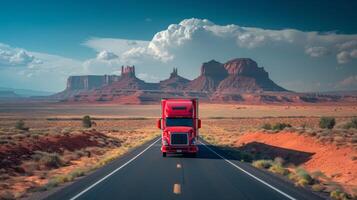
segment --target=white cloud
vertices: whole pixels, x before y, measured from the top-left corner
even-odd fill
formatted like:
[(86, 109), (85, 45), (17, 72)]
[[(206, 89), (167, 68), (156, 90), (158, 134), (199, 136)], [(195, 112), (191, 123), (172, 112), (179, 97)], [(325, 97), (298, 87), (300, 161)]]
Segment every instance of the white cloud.
[(161, 80), (157, 77), (146, 73), (140, 73), (136, 76), (139, 78), (145, 81), (150, 82), (157, 82)]
[(102, 60), (110, 60), (118, 58), (119, 57), (115, 54), (111, 52), (105, 50), (100, 52), (97, 54), (97, 59)]
[(357, 47), (357, 40), (349, 40), (351, 41), (344, 42), (338, 45), (338, 48), (341, 50), (345, 50), (356, 49)]
[(32, 67), (37, 64), (40, 64), (42, 61), (38, 58), (37, 58), (30, 53), (22, 49), (12, 47), (8, 45), (0, 43), (0, 67), (20, 66), (25, 67)]
[(357, 75), (353, 75), (355, 76), (350, 76), (342, 80), (337, 83), (335, 88), (337, 89), (344, 90), (356, 90), (357, 88)]
[(305, 51), (306, 54), (312, 57), (320, 57), (326, 55), (328, 53), (328, 49), (324, 47), (308, 47), (310, 48), (306, 48)]
[[(142, 56), (150, 57), (161, 62), (168, 62), (173, 60), (186, 52), (193, 52), (187, 48), (197, 47), (196, 52), (207, 53), (208, 49), (201, 49), (207, 46), (211, 48), (232, 47), (228, 50), (242, 50), (263, 49), (267, 51), (283, 47), (286, 48), (295, 49), (312, 57), (320, 57), (328, 54), (335, 55), (338, 63), (342, 64), (350, 61), (356, 57), (351, 56), (353, 48), (357, 46), (357, 35), (346, 35), (334, 33), (305, 32), (292, 29), (275, 30), (247, 27), (243, 27), (236, 25), (217, 25), (205, 19), (187, 19), (177, 24), (170, 24), (166, 30), (158, 32), (149, 43), (143, 42), (140, 47), (131, 47), (125, 44), (125, 52), (122, 51), (126, 59), (130, 59), (131, 55), (135, 59)], [(340, 60), (338, 54), (344, 55), (346, 50), (350, 53), (349, 59)], [(217, 49), (218, 52), (226, 49)], [(231, 44), (237, 44), (234, 46)]]
[(96, 38), (94, 37), (84, 42), (83, 45), (87, 47), (91, 48), (97, 51), (97, 52), (106, 51), (111, 52), (117, 55), (120, 55), (129, 50), (133, 48), (141, 47), (146, 46), (148, 45), (148, 41), (136, 40), (129, 40), (114, 38)]
[[(306, 32), (292, 29), (274, 30), (251, 27), (244, 27), (232, 24), (226, 25), (219, 25), (205, 19), (186, 19), (177, 24), (171, 24), (166, 29), (156, 33), (150, 41), (120, 39), (116, 38), (91, 38), (82, 44), (96, 51), (97, 55), (90, 59), (83, 61), (16, 48), (0, 43), (0, 67), (1, 73), (0, 83), (5, 83), (1, 79), (20, 82), (24, 85), (32, 84), (41, 87), (47, 87), (51, 90), (57, 90), (64, 87), (66, 78), (70, 75), (95, 74), (108, 74), (117, 73), (121, 65), (136, 65), (138, 76), (148, 81), (157, 81), (168, 77), (173, 66), (180, 68), (181, 75), (191, 79), (198, 76), (200, 63), (213, 59), (223, 62), (236, 57), (249, 57), (255, 60), (269, 72), (271, 78), (279, 84), (288, 81), (301, 81), (310, 78), (310, 82), (318, 76), (330, 81), (335, 77), (336, 65), (344, 63), (344, 69), (350, 69), (355, 67), (357, 59), (357, 34), (348, 35), (331, 32), (326, 33), (312, 32)], [(292, 87), (287, 89), (298, 90), (301, 86)], [(321, 81), (321, 88), (325, 87)], [(308, 59), (312, 56), (316, 59)]]
[(337, 59), (338, 63), (343, 64), (350, 62), (351, 57), (350, 56), (349, 52), (345, 51), (343, 51), (337, 54)]

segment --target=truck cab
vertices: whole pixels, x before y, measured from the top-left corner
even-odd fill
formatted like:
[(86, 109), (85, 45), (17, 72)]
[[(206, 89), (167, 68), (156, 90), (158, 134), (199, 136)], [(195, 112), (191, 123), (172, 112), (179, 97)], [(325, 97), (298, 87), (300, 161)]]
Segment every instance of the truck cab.
[(201, 121), (198, 117), (198, 99), (161, 99), (161, 118), (157, 122), (157, 127), (162, 130), (162, 145), (161, 149), (163, 158), (169, 153), (175, 154), (176, 153), (189, 154), (195, 156), (198, 151), (198, 147), (196, 143), (198, 140), (198, 130), (201, 126)]

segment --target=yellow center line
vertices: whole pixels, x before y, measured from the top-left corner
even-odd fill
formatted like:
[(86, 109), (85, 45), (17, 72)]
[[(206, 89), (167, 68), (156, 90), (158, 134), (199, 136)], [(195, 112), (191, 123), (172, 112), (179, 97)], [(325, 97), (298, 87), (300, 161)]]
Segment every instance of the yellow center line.
[(181, 185), (177, 183), (175, 185), (174, 183), (173, 189), (173, 193), (176, 194), (181, 194)]

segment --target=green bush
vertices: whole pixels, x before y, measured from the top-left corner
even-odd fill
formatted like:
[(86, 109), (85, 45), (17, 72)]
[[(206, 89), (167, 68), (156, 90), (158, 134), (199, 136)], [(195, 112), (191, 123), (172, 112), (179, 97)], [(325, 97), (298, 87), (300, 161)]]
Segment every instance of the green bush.
[(89, 115), (85, 115), (87, 116), (84, 116), (82, 120), (82, 124), (84, 128), (90, 128), (92, 125), (91, 117)]
[(274, 130), (282, 130), (287, 127), (291, 127), (291, 125), (286, 123), (277, 123), (271, 128)]
[(272, 128), (271, 124), (267, 123), (265, 123), (262, 127), (262, 129), (269, 130), (273, 129)]
[(18, 120), (15, 125), (15, 128), (19, 130), (21, 130), (28, 131), (29, 129), (29, 128), (25, 126), (25, 122), (22, 120)]
[(324, 129), (328, 128), (326, 129), (331, 129), (335, 126), (336, 122), (334, 117), (322, 117), (320, 118), (319, 127)]

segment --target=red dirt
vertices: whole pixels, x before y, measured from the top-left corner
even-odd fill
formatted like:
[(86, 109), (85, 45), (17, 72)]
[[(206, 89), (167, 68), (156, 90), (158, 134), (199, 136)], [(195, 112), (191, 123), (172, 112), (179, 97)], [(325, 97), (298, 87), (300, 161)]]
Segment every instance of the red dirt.
[[(357, 160), (353, 160), (352, 157), (357, 157), (357, 152), (350, 147), (339, 147), (333, 144), (322, 144), (315, 139), (307, 136), (299, 135), (297, 133), (283, 132), (272, 134), (258, 132), (256, 133), (249, 133), (241, 136), (236, 143), (239, 146), (254, 142), (263, 143), (267, 145), (278, 147), (276, 149), (282, 148), (290, 150), (311, 153), (311, 157), (300, 165), (311, 172), (319, 170), (324, 173), (329, 177), (332, 177), (332, 180), (337, 182), (348, 188), (357, 186)], [(282, 156), (285, 157), (284, 152), (281, 152)]]
[(22, 159), (30, 159), (36, 150), (37, 151), (55, 152), (60, 153), (65, 150), (74, 151), (83, 148), (93, 146), (103, 146), (103, 144), (100, 144), (92, 138), (99, 138), (108, 137), (103, 134), (95, 131), (91, 131), (87, 132), (81, 132), (77, 134), (71, 135), (55, 135), (43, 136), (37, 139), (32, 139), (28, 138), (13, 146), (7, 145), (0, 145), (0, 168), (6, 168), (15, 166), (20, 164)]

